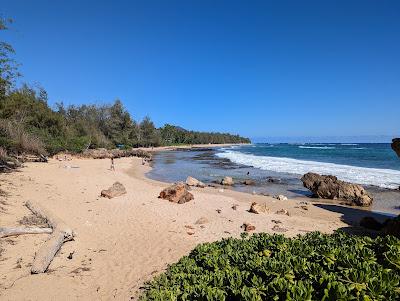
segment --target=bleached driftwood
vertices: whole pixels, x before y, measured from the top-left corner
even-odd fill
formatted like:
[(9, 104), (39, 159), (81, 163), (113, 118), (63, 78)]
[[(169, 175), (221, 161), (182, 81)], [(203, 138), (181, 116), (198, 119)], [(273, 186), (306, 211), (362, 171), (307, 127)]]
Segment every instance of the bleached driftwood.
[(72, 240), (74, 235), (72, 230), (60, 219), (52, 214), (45, 208), (38, 204), (31, 201), (26, 201), (26, 207), (31, 210), (34, 214), (47, 220), (47, 222), (53, 230), (52, 234), (50, 237), (41, 247), (36, 253), (31, 269), (31, 274), (43, 273), (46, 271), (54, 257), (61, 247), (64, 242)]
[(26, 234), (37, 234), (48, 233), (46, 234), (52, 233), (53, 230), (50, 228), (29, 227), (28, 227), (1, 227), (0, 230), (0, 238), (4, 237), (21, 235)]

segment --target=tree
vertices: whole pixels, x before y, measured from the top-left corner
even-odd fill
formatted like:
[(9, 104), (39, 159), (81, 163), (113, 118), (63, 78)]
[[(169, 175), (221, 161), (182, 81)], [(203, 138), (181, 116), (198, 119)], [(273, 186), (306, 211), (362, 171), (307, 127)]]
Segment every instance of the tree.
[[(14, 48), (10, 44), (0, 40), (0, 100), (3, 100), (6, 94), (9, 92), (13, 85), (16, 78), (20, 75), (18, 71), (18, 65), (12, 57), (15, 53)], [(7, 25), (12, 23), (12, 19), (0, 19), (0, 32), (8, 29)]]

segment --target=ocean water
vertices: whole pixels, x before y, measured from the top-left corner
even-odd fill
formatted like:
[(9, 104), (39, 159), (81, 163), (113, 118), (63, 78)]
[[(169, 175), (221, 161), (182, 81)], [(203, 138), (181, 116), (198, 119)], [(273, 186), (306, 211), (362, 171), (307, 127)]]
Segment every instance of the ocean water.
[(251, 178), (256, 181), (256, 186), (235, 185), (235, 190), (251, 193), (259, 193), (272, 195), (279, 194), (284, 194), (290, 197), (299, 197), (310, 196), (310, 191), (303, 187), (300, 178), (304, 173), (311, 172), (334, 175), (343, 180), (363, 185), (373, 196), (375, 201), (372, 210), (380, 212), (399, 214), (400, 198), (400, 160), (391, 149), (390, 144), (340, 143), (328, 143), (324, 144), (257, 144), (219, 148), (206, 148), (202, 149), (160, 152), (156, 154), (153, 169), (147, 174), (151, 178), (167, 182), (184, 181), (189, 175), (208, 183), (218, 180), (225, 176), (232, 176), (238, 183), (242, 180)]

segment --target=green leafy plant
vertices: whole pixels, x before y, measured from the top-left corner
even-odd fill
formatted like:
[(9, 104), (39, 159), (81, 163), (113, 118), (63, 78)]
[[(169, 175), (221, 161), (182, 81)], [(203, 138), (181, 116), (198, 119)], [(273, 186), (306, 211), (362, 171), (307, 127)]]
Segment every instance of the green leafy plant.
[(248, 238), (235, 239), (231, 238), (216, 242), (198, 245), (188, 256), (183, 257), (179, 262), (169, 267), (166, 273), (157, 277), (145, 287), (141, 300), (336, 300), (400, 300), (400, 240), (391, 236), (380, 237), (373, 239), (367, 237), (353, 236), (340, 232), (330, 235), (315, 232), (295, 238), (286, 238), (282, 235), (256, 234)]

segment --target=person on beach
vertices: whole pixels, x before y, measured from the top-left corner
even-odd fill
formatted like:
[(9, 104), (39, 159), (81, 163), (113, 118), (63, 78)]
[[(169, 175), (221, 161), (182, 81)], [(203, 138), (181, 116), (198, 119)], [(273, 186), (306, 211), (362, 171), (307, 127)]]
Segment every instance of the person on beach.
[(114, 159), (115, 158), (111, 157), (111, 165), (110, 170), (115, 171)]

